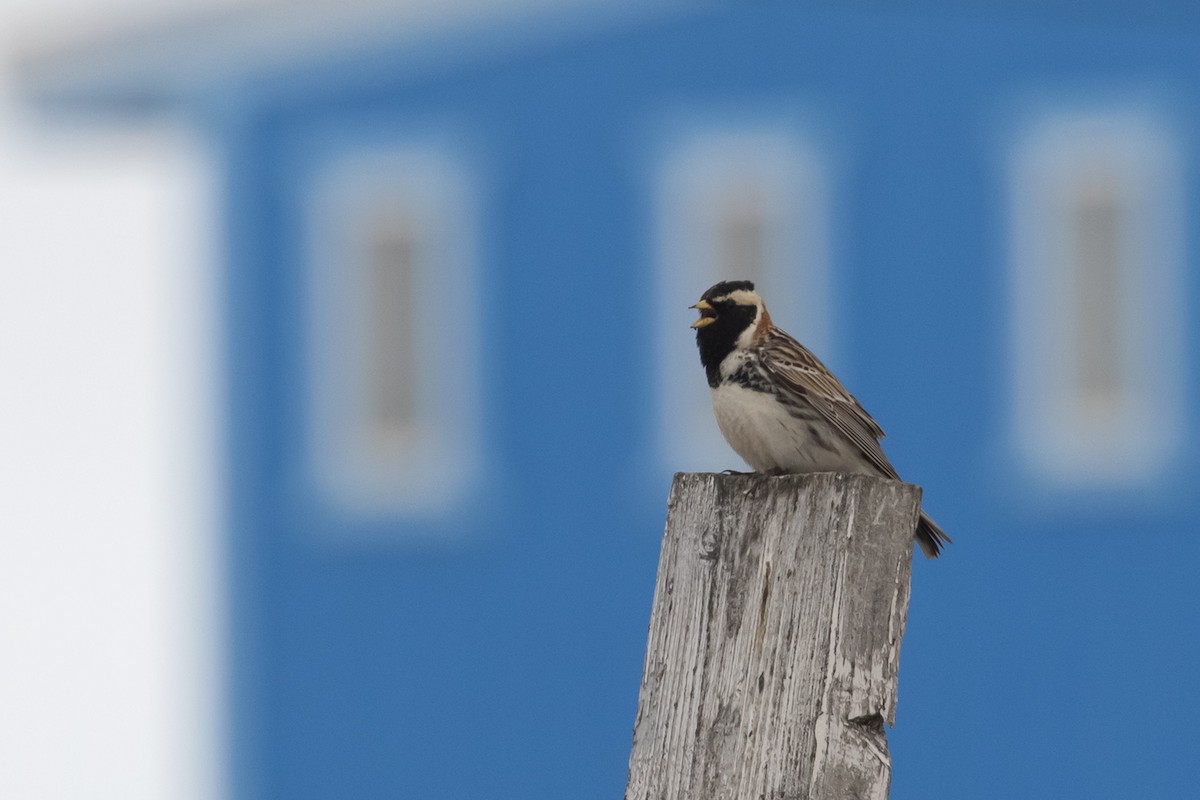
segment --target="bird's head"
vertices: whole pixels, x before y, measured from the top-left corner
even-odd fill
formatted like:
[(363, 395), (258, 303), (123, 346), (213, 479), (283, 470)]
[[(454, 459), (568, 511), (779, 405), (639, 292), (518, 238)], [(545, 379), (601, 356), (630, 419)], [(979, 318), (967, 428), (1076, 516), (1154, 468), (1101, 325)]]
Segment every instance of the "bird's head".
[(751, 281), (723, 281), (709, 288), (702, 296), (699, 302), (690, 307), (699, 310), (700, 316), (691, 326), (697, 333), (697, 342), (704, 366), (711, 372), (732, 350), (751, 347), (759, 331), (771, 321), (764, 304)]
[[(755, 331), (767, 316), (764, 303), (750, 281), (724, 281), (714, 285), (703, 294), (699, 302), (689, 307), (700, 311), (700, 317), (691, 326), (697, 333), (698, 340), (713, 339), (727, 339), (733, 344), (749, 345)], [(736, 341), (744, 335), (746, 340), (743, 344)]]

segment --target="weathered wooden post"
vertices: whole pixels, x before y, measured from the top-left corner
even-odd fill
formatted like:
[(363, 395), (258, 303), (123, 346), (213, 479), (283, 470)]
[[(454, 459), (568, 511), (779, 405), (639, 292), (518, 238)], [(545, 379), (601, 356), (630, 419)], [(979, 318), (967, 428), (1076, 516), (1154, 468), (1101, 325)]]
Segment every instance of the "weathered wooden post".
[(679, 473), (672, 485), (635, 726), (626, 800), (854, 800), (887, 798), (891, 766), (884, 726), (894, 723), (899, 654), (908, 605), (913, 541), (921, 494), (916, 486), (881, 479), (828, 473), (777, 477)]

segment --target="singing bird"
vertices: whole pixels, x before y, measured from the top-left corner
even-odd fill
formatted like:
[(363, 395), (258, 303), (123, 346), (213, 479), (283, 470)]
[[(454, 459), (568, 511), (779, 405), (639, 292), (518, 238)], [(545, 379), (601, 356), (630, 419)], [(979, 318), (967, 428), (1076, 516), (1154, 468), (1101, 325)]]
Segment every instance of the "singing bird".
[[(750, 281), (725, 281), (712, 286), (693, 307), (701, 316), (690, 326), (696, 330), (697, 345), (710, 389), (715, 418), (726, 441), (755, 471), (769, 473), (845, 472), (900, 479), (879, 443), (885, 432), (814, 354), (773, 323), (763, 301)], [(914, 537), (928, 558), (936, 558), (950, 539), (923, 510)]]

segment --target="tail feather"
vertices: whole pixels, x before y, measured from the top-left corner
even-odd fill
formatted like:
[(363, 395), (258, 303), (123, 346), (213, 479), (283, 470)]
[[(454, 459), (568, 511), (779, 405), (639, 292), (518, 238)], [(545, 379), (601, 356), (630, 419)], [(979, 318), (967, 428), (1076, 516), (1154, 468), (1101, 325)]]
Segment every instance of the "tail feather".
[(944, 544), (952, 543), (951, 539), (946, 534), (929, 516), (922, 511), (915, 535), (915, 539), (928, 559), (938, 558)]

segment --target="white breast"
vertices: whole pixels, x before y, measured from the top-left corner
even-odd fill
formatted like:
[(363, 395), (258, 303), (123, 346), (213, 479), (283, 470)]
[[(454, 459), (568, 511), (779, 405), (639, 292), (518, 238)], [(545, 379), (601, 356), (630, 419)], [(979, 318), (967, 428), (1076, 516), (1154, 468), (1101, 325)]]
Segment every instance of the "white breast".
[[(873, 473), (852, 443), (831, 431), (821, 419), (809, 422), (793, 416), (769, 393), (754, 391), (732, 383), (723, 383), (712, 390), (713, 409), (720, 430), (731, 447), (757, 472), (779, 469), (789, 472), (815, 472), (828, 471)], [(814, 437), (813, 430), (822, 433)]]

